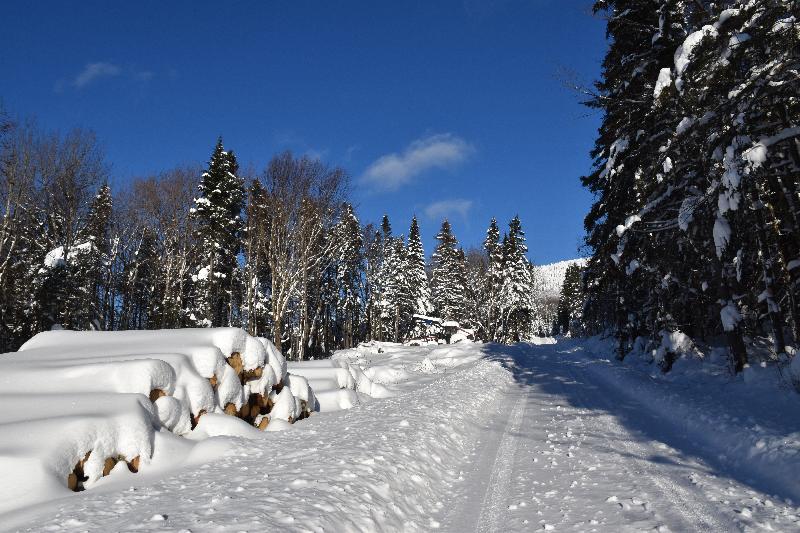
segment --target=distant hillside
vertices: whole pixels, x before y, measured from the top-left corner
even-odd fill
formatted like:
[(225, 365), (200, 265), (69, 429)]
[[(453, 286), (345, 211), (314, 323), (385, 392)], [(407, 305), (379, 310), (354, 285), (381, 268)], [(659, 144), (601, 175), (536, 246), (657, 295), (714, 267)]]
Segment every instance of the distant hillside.
[(585, 265), (587, 260), (583, 257), (534, 267), (535, 284), (534, 293), (535, 308), (533, 330), (539, 335), (543, 336), (550, 335), (555, 321), (560, 294), (567, 268), (572, 264)]
[(577, 264), (584, 266), (587, 260), (584, 258), (578, 258), (534, 267), (536, 282), (536, 293), (539, 298), (558, 298), (563, 284), (567, 268), (572, 264)]

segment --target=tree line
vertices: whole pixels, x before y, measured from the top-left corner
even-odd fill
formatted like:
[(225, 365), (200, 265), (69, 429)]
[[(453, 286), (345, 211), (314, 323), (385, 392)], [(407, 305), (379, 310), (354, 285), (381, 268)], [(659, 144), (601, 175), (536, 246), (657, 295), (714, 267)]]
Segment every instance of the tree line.
[(498, 223), (492, 219), (482, 248), (463, 250), (446, 220), (442, 223), (430, 261), (426, 260), (417, 219), (413, 218), (406, 234), (395, 234), (386, 215), (380, 225), (362, 224), (348, 198), (348, 174), (316, 160), (287, 152), (276, 155), (261, 173), (241, 172), (234, 152), (225, 148), (220, 138), (206, 166), (188, 166), (133, 180), (114, 192), (109, 185), (109, 169), (95, 135), (80, 128), (64, 134), (45, 132), (33, 122), (15, 123), (3, 116), (0, 149), (0, 196), (3, 206), (0, 233), (0, 351), (12, 351), (37, 332), (54, 328), (112, 330), (239, 326), (253, 335), (268, 336), (292, 358), (316, 357), (369, 340), (402, 341), (425, 335), (424, 317), (438, 317), (472, 330), (475, 338), (508, 343), (551, 331), (556, 316), (553, 306), (536, 306), (533, 265), (528, 261), (525, 235), (518, 217), (513, 218), (502, 238)]
[(656, 345), (660, 335), (680, 330), (696, 338), (724, 340), (729, 348), (733, 370), (741, 372), (748, 360), (746, 342), (756, 336), (771, 336), (776, 357), (800, 340), (800, 113), (800, 2), (793, 0), (730, 1), (688, 0), (599, 0), (593, 8), (607, 17), (608, 50), (603, 63), (602, 77), (591, 92), (588, 105), (604, 114), (593, 155), (594, 170), (582, 180), (596, 199), (585, 221), (587, 246), (592, 253), (583, 281), (587, 299), (583, 321), (590, 332), (610, 331), (616, 336), (620, 360), (639, 338)]

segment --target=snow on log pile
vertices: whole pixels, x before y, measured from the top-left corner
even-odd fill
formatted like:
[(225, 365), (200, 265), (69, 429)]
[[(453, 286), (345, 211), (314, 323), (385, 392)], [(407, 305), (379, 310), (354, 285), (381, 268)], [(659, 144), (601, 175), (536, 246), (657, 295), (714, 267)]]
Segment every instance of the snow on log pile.
[(314, 392), (317, 402), (317, 409), (323, 412), (347, 409), (359, 403), (359, 393), (376, 398), (384, 398), (390, 396), (388, 389), (381, 384), (373, 382), (365, 373), (361, 366), (337, 358), (291, 363), (290, 368), (292, 375), (292, 379), (302, 376)]
[(238, 328), (218, 328), (150, 331), (106, 332), (50, 331), (35, 336), (17, 352), (0, 355), (0, 472), (5, 482), (0, 490), (0, 501), (18, 492), (46, 491), (59, 484), (75, 491), (84, 490), (118, 467), (135, 472), (152, 457), (156, 431), (166, 431), (196, 439), (219, 434), (222, 414), (237, 417), (236, 423), (265, 429), (271, 422), (278, 426), (307, 417), (317, 408), (317, 401), (305, 377), (289, 375), (285, 359), (269, 340), (251, 337)]

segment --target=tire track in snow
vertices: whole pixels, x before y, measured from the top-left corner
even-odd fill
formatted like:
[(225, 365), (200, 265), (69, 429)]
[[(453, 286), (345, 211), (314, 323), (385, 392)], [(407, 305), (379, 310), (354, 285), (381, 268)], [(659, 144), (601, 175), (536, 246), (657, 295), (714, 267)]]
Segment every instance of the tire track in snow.
[(480, 533), (492, 533), (501, 530), (500, 520), (503, 513), (502, 506), (509, 496), (509, 490), (515, 457), (519, 432), (526, 410), (528, 395), (522, 391), (514, 406), (502, 436), (500, 445), (497, 449), (491, 474), (489, 478), (476, 529)]

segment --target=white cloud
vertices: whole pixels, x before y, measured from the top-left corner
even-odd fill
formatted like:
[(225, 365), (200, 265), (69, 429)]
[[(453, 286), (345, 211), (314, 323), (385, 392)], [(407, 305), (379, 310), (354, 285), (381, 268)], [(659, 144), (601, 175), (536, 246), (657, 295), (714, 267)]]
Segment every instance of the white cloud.
[(463, 219), (466, 219), (469, 212), (473, 206), (473, 201), (465, 199), (449, 199), (432, 203), (424, 208), (424, 213), (428, 219), (437, 220), (447, 218), (452, 218), (457, 215)]
[(392, 153), (380, 157), (369, 166), (361, 178), (362, 182), (382, 190), (395, 190), (408, 183), (416, 176), (428, 170), (436, 168), (442, 169), (451, 168), (463, 162), (470, 155), (473, 150), (472, 146), (463, 139), (448, 133), (429, 136), (414, 141), (401, 153)]
[(82, 88), (101, 78), (118, 76), (122, 73), (122, 69), (118, 66), (110, 63), (102, 62), (88, 63), (81, 72), (76, 77), (73, 81), (73, 85), (77, 88)]

